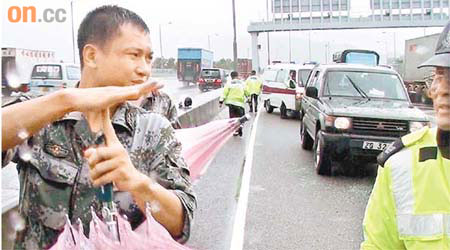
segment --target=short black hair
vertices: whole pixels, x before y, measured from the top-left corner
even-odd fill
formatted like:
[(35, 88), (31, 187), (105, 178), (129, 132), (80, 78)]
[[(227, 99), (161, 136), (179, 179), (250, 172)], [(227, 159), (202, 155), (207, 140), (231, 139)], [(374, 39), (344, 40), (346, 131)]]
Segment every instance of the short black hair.
[(232, 71), (231, 74), (230, 73), (232, 79), (239, 77), (238, 76), (238, 72), (234, 71)]
[(254, 70), (252, 70), (251, 73), (251, 75), (256, 75), (256, 71)]
[(105, 5), (95, 9), (88, 13), (81, 23), (78, 31), (78, 35), (77, 39), (81, 68), (83, 68), (83, 49), (86, 44), (91, 43), (99, 46), (103, 48), (107, 42), (119, 33), (121, 25), (128, 23), (132, 24), (139, 28), (146, 33), (149, 33), (149, 28), (139, 15), (127, 9), (114, 5)]

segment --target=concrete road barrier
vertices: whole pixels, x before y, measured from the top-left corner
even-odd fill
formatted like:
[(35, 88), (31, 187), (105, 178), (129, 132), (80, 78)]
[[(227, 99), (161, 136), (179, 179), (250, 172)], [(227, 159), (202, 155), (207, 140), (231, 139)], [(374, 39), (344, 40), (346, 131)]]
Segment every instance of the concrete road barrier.
[(179, 109), (179, 120), (182, 128), (187, 128), (199, 126), (204, 124), (210, 121), (220, 112), (219, 103), (219, 99), (224, 89), (218, 89), (208, 92), (204, 93), (200, 95), (193, 97), (193, 104), (191, 108), (187, 109)]

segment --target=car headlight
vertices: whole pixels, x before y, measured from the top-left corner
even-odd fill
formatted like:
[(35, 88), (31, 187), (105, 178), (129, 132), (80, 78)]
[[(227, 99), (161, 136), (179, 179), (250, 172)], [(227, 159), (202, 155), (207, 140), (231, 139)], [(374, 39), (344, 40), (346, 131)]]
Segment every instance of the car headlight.
[(343, 117), (337, 117), (334, 122), (334, 127), (338, 129), (349, 129), (351, 125), (351, 120), (349, 118)]
[(423, 122), (411, 121), (409, 125), (410, 131), (410, 132), (414, 132), (419, 130), (426, 126), (430, 126), (430, 123), (428, 122)]
[(349, 129), (351, 126), (351, 119), (346, 117), (339, 117), (329, 116), (325, 116), (325, 126), (328, 127), (344, 130)]

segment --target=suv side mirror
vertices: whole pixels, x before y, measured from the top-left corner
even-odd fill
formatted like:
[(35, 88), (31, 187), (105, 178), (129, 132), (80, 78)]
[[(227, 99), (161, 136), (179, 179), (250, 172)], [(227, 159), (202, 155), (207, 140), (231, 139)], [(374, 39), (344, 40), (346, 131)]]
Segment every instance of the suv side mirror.
[(315, 87), (307, 87), (306, 90), (306, 96), (316, 99), (318, 98), (318, 89)]

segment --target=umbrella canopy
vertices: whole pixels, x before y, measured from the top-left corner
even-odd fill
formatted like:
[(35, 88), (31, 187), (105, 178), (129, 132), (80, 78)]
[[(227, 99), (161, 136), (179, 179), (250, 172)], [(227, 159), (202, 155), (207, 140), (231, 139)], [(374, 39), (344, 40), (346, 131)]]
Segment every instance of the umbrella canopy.
[(230, 119), (218, 120), (210, 122), (204, 125), (192, 128), (180, 129), (176, 130), (176, 136), (182, 144), (182, 154), (189, 168), (191, 179), (195, 181), (206, 171), (208, 164), (215, 156), (221, 148), (241, 125), (243, 123), (249, 119), (246, 115), (242, 117)]

